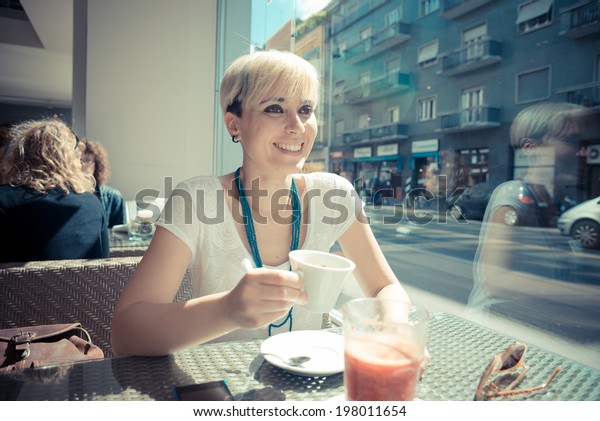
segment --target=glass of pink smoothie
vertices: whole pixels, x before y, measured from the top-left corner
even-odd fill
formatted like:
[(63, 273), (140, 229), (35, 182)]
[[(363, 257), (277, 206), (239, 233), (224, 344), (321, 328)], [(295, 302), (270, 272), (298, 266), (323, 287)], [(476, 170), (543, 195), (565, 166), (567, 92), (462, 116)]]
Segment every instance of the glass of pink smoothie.
[(420, 366), (424, 358), (427, 338), (427, 332), (429, 316), (427, 310), (402, 301), (376, 298), (359, 298), (346, 303), (342, 310), (344, 317), (344, 326), (343, 330), (345, 351), (344, 383), (346, 391), (346, 399), (354, 401), (408, 401), (413, 399), (420, 372)]

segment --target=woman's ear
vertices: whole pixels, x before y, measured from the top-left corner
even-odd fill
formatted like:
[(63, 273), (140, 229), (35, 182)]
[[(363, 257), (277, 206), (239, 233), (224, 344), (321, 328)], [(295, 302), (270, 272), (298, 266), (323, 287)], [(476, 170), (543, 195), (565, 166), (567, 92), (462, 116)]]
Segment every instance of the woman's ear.
[(237, 120), (237, 116), (234, 114), (230, 112), (226, 112), (224, 117), (224, 121), (229, 134), (233, 136), (238, 134)]
[(530, 149), (535, 147), (538, 145), (536, 141), (534, 139), (530, 138), (522, 138), (520, 142), (520, 147), (523, 149)]

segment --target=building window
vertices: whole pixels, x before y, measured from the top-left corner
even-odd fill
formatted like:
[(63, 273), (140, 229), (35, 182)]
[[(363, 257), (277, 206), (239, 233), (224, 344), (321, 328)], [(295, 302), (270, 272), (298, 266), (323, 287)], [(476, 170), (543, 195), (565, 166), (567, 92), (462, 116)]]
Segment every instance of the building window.
[(399, 72), (401, 67), (401, 62), (400, 57), (397, 57), (387, 61), (386, 60), (385, 67), (386, 74), (390, 74)]
[(437, 63), (437, 57), (439, 49), (439, 44), (437, 40), (434, 41), (419, 48), (418, 59), (418, 67), (423, 68), (428, 67)]
[(471, 88), (463, 91), (461, 101), (461, 112), (462, 124), (474, 124), (482, 121), (483, 114), (482, 107), (484, 103), (484, 87), (477, 87), (475, 88)]
[(400, 22), (403, 16), (403, 11), (402, 6), (400, 6), (385, 15), (384, 22), (385, 26), (389, 26), (394, 24), (395, 23)]
[(421, 16), (425, 16), (430, 14), (438, 10), (439, 10), (440, 5), (440, 1), (438, 0), (420, 0), (420, 14)]
[(522, 103), (547, 99), (550, 95), (550, 67), (546, 67), (523, 73), (517, 75), (516, 86), (516, 103)]
[(484, 46), (483, 42), (487, 37), (487, 24), (483, 23), (464, 31), (462, 36), (463, 40), (463, 44), (466, 48), (467, 59), (471, 60), (478, 58), (482, 56), (484, 52)]
[(335, 137), (342, 137), (345, 129), (345, 121), (343, 120), (336, 120), (335, 123), (335, 134), (334, 132)]
[(520, 5), (516, 22), (519, 34), (523, 34), (550, 25), (552, 22), (552, 18), (553, 0), (536, 0)]
[(369, 128), (370, 122), (370, 117), (368, 113), (364, 114), (361, 114), (359, 117), (359, 129), (365, 129)]
[(344, 103), (344, 94), (345, 84), (344, 80), (339, 80), (341, 81), (336, 81), (333, 89), (333, 93), (334, 97), (333, 100), (334, 104), (340, 104)]
[(418, 121), (426, 121), (431, 120), (436, 118), (436, 96), (431, 96), (429, 97), (423, 98), (418, 101)]
[(400, 107), (391, 107), (386, 110), (386, 112), (384, 120), (386, 124), (391, 124), (396, 123), (400, 121)]
[(367, 39), (371, 37), (372, 33), (372, 29), (370, 26), (360, 31), (359, 36), (361, 41)]

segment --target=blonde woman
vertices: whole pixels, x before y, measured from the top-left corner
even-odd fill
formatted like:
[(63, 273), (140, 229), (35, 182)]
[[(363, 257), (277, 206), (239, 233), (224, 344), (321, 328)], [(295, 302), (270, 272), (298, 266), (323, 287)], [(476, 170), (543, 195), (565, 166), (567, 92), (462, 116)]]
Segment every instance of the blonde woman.
[[(346, 179), (331, 173), (302, 174), (301, 170), (310, 152), (317, 134), (316, 108), (319, 96), (319, 77), (313, 65), (293, 54), (275, 51), (260, 51), (240, 57), (229, 67), (221, 83), (221, 106), (224, 113), (224, 122), (233, 142), (242, 147), (243, 161), (238, 171), (217, 177), (196, 177), (181, 183), (167, 202), (151, 244), (119, 300), (113, 317), (112, 342), (114, 351), (119, 354), (163, 355), (207, 341), (259, 338), (282, 332), (321, 328), (322, 315), (305, 311), (296, 305), (306, 302), (302, 279), (289, 269), (288, 252), (295, 248), (329, 251), (337, 240), (345, 255), (356, 263), (355, 275), (365, 295), (409, 299), (381, 252), (363, 213), (362, 204), (352, 185)], [(194, 298), (186, 302), (172, 303), (187, 268), (192, 272)], [(244, 260), (252, 262), (253, 269), (247, 270), (243, 264)]]
[(84, 173), (80, 164), (81, 149), (76, 134), (64, 123), (56, 118), (21, 123), (14, 126), (11, 131), (12, 140), (2, 162), (3, 183), (0, 190), (0, 262), (108, 257), (109, 249), (108, 234), (102, 204), (94, 192), (95, 182), (92, 176)]

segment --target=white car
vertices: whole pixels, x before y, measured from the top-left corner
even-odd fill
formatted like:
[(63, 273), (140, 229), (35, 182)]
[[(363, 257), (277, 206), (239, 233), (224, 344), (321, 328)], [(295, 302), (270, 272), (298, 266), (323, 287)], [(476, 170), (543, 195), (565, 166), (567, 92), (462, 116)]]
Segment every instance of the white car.
[(562, 214), (557, 221), (558, 227), (562, 235), (566, 235), (570, 236), (580, 244), (584, 248), (600, 248), (600, 196), (581, 203), (569, 209)]

